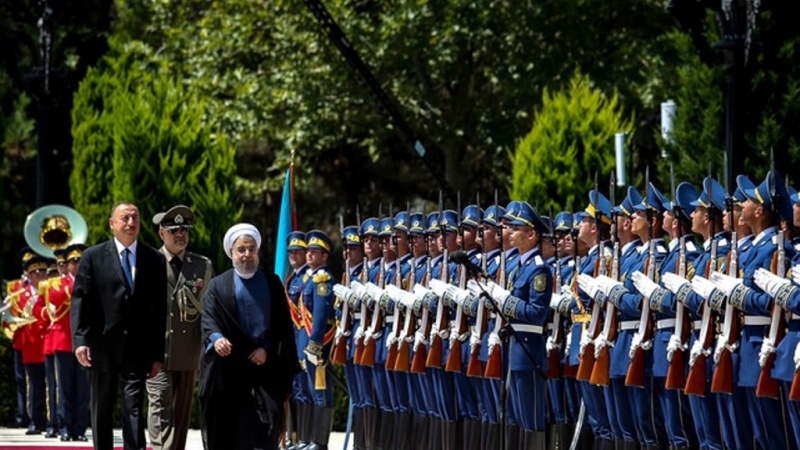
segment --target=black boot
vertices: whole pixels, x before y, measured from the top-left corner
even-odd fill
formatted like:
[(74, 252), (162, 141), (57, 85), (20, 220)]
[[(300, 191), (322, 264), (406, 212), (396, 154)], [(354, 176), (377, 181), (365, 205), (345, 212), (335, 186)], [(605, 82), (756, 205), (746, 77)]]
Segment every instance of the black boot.
[(410, 438), (411, 433), (418, 430), (411, 430), (412, 415), (409, 413), (397, 413), (395, 416), (393, 435), (392, 448), (396, 450), (408, 450), (413, 448)]
[(568, 433), (568, 428), (567, 424), (561, 423), (551, 424), (549, 428), (548, 448), (554, 450), (568, 450), (571, 443), (571, 437)]
[(462, 436), (464, 436), (462, 444), (463, 444), (463, 449), (468, 450), (482, 450), (481, 444), (482, 436), (485, 431), (484, 422), (476, 419), (467, 419), (464, 424)]
[(604, 439), (596, 438), (594, 444), (594, 450), (614, 450), (614, 441)]
[(426, 416), (412, 415), (411, 418), (411, 430), (407, 432), (410, 435), (406, 438), (406, 442), (410, 444), (408, 448), (412, 450), (428, 450), (428, 444), (430, 429), (430, 418)]
[(333, 417), (333, 408), (323, 407), (316, 407), (314, 417), (315, 432), (314, 435), (313, 442), (303, 450), (328, 450), (328, 445), (331, 429)]
[(431, 418), (430, 427), (429, 441), (428, 450), (443, 450), (442, 439), (442, 426), (443, 420), (439, 418)]
[(523, 450), (543, 450), (547, 449), (546, 434), (544, 431), (525, 430), (521, 430), (521, 442)]
[(481, 435), (481, 440), (480, 449), (500, 449), (500, 439), (503, 429), (502, 425), (495, 423), (482, 423), (483, 429)]
[(394, 413), (379, 410), (378, 429), (378, 433), (376, 436), (376, 446), (375, 450), (390, 450), (390, 446), (392, 441), (392, 433), (394, 425)]
[(351, 439), (353, 443), (353, 450), (365, 450), (364, 439), (363, 413), (363, 409), (359, 408), (353, 408), (352, 422), (351, 429)]
[(510, 425), (506, 424), (505, 427), (505, 450), (515, 450), (519, 449), (520, 445), (519, 436), (520, 438), (520, 430), (518, 426), (514, 425)]
[(376, 446), (375, 440), (377, 429), (377, 410), (374, 406), (370, 408), (365, 408), (363, 413), (364, 417), (364, 428), (365, 444), (366, 450), (375, 450)]
[(460, 450), (463, 448), (461, 436), (461, 427), (464, 423), (460, 420), (442, 420), (442, 440), (443, 450)]
[(310, 442), (309, 430), (311, 429), (309, 422), (312, 420), (311, 415), (311, 408), (313, 408), (312, 404), (298, 402), (296, 408), (296, 432), (297, 438), (295, 444), (286, 450), (303, 450)]
[(639, 446), (637, 442), (636, 441), (632, 441), (622, 440), (622, 449), (625, 450), (638, 450)]

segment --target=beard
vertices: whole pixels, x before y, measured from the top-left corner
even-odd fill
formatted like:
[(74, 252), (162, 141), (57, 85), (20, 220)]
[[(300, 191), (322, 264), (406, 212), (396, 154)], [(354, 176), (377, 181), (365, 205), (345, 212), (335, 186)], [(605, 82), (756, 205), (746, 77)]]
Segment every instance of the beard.
[(238, 261), (234, 260), (234, 268), (237, 273), (244, 278), (249, 278), (253, 276), (257, 270), (258, 266), (258, 261), (254, 260)]

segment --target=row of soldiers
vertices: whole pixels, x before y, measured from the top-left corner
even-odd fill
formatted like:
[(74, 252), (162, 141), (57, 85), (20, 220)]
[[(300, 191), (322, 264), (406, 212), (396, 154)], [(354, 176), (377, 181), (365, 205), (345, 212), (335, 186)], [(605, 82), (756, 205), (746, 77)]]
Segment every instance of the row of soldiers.
[[(800, 448), (800, 346), (800, 268), (790, 269), (800, 263), (800, 200), (774, 170), (758, 186), (742, 175), (731, 193), (709, 176), (699, 190), (685, 182), (672, 189), (672, 201), (650, 182), (642, 195), (632, 186), (618, 205), (594, 188), (585, 211), (542, 217), (527, 202), (439, 211), (427, 215), (405, 211), (384, 219), (372, 218), (341, 230), (347, 270), (336, 286), (325, 262), (334, 245), (322, 232), (296, 233), (289, 237), (290, 261), (295, 270), (286, 285), (297, 333), (299, 357), (307, 369), (295, 382), (299, 441), (292, 449), (326, 448), (330, 426), (331, 386), (325, 375), (328, 363), (344, 365), (352, 408), (354, 449), (594, 448), (599, 449), (670, 448), (735, 449)], [(326, 256), (306, 266), (312, 251)]]
[(47, 258), (26, 247), (20, 251), (23, 276), (6, 284), (6, 301), (4, 305), (3, 326), (12, 342), (17, 411), (15, 425), (21, 427), (27, 426), (26, 435), (44, 434), (46, 438), (59, 438), (63, 441), (88, 441), (85, 435), (88, 422), (89, 385), (87, 376), (73, 356), (70, 320), (70, 297), (81, 256), (86, 247), (82, 244), (73, 244), (54, 252), (55, 259)]

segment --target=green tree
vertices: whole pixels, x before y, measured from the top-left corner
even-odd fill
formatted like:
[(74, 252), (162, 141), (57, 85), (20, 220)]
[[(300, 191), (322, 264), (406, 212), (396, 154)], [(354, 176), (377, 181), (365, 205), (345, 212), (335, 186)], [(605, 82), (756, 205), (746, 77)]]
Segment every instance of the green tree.
[[(593, 175), (598, 172), (605, 180), (614, 166), (614, 135), (618, 132), (632, 133), (633, 119), (626, 118), (616, 92), (609, 97), (593, 86), (587, 75), (575, 74), (564, 90), (552, 94), (545, 88), (542, 98), (542, 105), (534, 114), (534, 122), (531, 130), (520, 143), (511, 157), (512, 173), (510, 192), (511, 197), (540, 205), (540, 211), (552, 210), (557, 211), (570, 205), (580, 209), (588, 200), (587, 194), (593, 185)], [(603, 184), (600, 191), (607, 195), (607, 184)]]
[(73, 112), (74, 168), (71, 179), (74, 204), (90, 225), (90, 238), (96, 242), (110, 235), (107, 220), (110, 206), (120, 201), (133, 201), (139, 206), (143, 221), (142, 232), (145, 241), (157, 246), (160, 241), (149, 219), (156, 213), (176, 204), (185, 204), (198, 210), (198, 222), (192, 233), (192, 249), (209, 256), (220, 269), (228, 264), (220, 243), (225, 230), (241, 216), (241, 210), (231, 192), (235, 182), (234, 148), (223, 134), (214, 132), (214, 125), (205, 123), (205, 106), (199, 98), (154, 67), (147, 68), (137, 61), (134, 48), (120, 46), (97, 67), (89, 71), (76, 96)]

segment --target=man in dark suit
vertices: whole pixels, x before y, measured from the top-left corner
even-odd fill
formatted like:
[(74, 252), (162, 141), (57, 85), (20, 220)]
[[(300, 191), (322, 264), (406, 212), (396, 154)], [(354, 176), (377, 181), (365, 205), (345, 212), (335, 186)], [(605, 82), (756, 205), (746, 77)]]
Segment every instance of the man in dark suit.
[(113, 446), (113, 411), (121, 379), (123, 392), (122, 411), (124, 450), (145, 449), (145, 442), (143, 406), (146, 380), (159, 372), (164, 357), (167, 280), (164, 255), (152, 248), (137, 242), (140, 226), (140, 215), (137, 207), (129, 202), (114, 205), (108, 222), (115, 236), (111, 240), (91, 247), (84, 252), (75, 282), (71, 310), (74, 352), (81, 366), (89, 368), (91, 397), (91, 420), (94, 449), (111, 450)]

